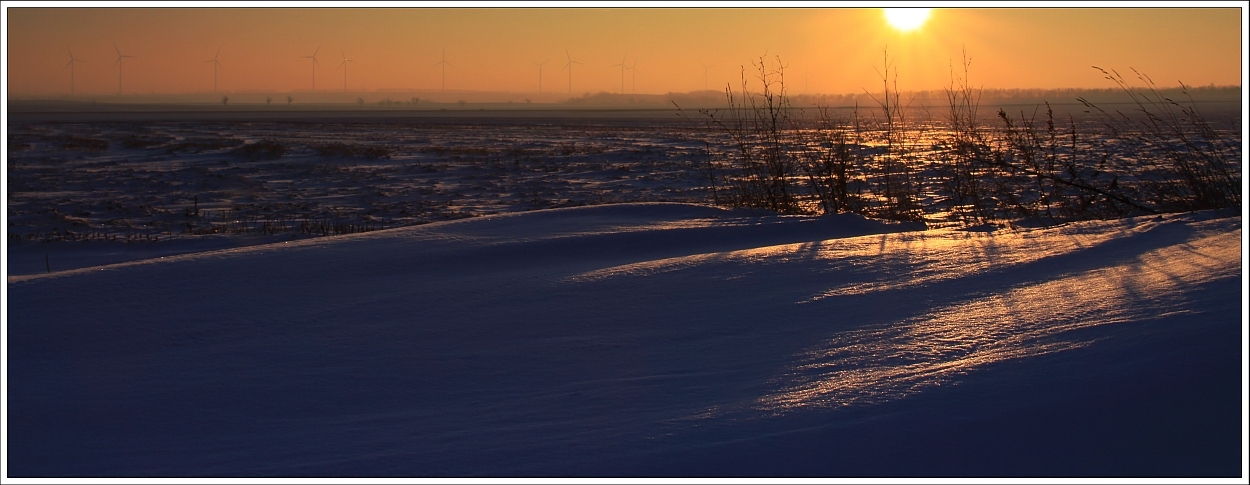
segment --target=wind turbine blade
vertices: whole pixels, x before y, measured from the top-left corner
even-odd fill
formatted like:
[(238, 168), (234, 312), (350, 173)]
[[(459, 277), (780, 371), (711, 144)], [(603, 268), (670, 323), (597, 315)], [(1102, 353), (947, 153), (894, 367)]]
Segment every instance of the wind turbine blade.
[(319, 52), (320, 46), (321, 45), (319, 45), (312, 56), (311, 57), (315, 58)]
[(117, 53), (119, 57), (122, 56), (122, 55), (119, 49), (114, 42), (113, 44)]

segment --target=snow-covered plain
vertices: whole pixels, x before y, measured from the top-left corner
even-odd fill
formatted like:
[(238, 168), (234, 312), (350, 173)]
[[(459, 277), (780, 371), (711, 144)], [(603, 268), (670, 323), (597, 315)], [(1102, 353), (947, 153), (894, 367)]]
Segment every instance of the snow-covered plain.
[(498, 476), (1243, 476), (1241, 218), (1236, 212), (1208, 212), (1069, 224), (1045, 229), (984, 231), (930, 230), (849, 216), (795, 217), (673, 203), (604, 205), (496, 215), (336, 237), (298, 240), (8, 278), (8, 472), (10, 476)]
[[(700, 202), (713, 200), (702, 167), (706, 130), (664, 112), (667, 118), (642, 120), (607, 116), (585, 120), (557, 117), (441, 119), (424, 117), (353, 119), (323, 116), (267, 121), (165, 119), (81, 122), (82, 113), (46, 121), (19, 114), (10, 119), (7, 161), (7, 239), (20, 245), (42, 241), (164, 242), (188, 238), (202, 241), (201, 235), (311, 235), (320, 231), (299, 230), (306, 223), (327, 222), (379, 229), (505, 212), (620, 202)], [(39, 248), (33, 264), (43, 271), (45, 251), (58, 249)], [(21, 275), (32, 272), (19, 253)]]

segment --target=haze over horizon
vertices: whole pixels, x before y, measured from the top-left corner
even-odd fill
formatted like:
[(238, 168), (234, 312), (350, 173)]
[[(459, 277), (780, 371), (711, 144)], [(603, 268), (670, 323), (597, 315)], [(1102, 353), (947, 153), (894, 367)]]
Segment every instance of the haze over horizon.
[[(1241, 86), (1241, 11), (1236, 8), (1101, 9), (935, 9), (921, 27), (905, 32), (887, 23), (881, 9), (420, 8), (44, 8), (29, 2), (6, 10), (8, 96), (60, 96), (74, 91), (75, 95), (119, 94), (118, 54), (135, 57), (121, 60), (121, 94), (157, 94), (309, 91), (315, 82), (311, 57), (316, 51), (315, 91), (421, 90), (538, 92), (542, 61), (541, 92), (576, 96), (594, 92), (653, 94), (739, 87), (740, 69), (763, 56), (784, 61), (790, 93), (860, 93), (881, 88), (882, 55), (887, 50), (898, 75), (898, 88), (907, 91), (943, 89), (966, 48), (973, 85), (993, 89), (1112, 88), (1092, 64), (1131, 76), (1130, 67), (1148, 75), (1161, 86)], [(351, 58), (345, 85), (342, 58)], [(565, 66), (573, 59), (571, 82)], [(214, 57), (220, 61), (214, 82)]]

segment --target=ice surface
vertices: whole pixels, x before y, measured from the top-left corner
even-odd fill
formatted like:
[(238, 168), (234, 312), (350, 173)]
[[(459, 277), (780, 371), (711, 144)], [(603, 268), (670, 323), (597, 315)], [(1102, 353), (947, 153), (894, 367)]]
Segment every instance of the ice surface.
[(1238, 476), (1241, 469), (1241, 217), (1215, 212), (1069, 224), (1045, 229), (984, 231), (928, 230), (853, 216), (789, 217), (687, 204), (620, 204), (496, 215), (328, 238), (304, 239), (8, 278), (8, 473), (12, 476), (929, 476)]

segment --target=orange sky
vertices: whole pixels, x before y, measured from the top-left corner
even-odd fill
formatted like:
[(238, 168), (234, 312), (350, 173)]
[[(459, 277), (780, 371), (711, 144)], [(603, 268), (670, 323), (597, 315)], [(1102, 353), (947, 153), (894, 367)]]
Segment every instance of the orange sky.
[(572, 94), (621, 91), (621, 58), (637, 67), (636, 73), (626, 72), (625, 92), (658, 93), (703, 89), (706, 62), (710, 88), (719, 89), (738, 76), (739, 67), (764, 54), (779, 55), (788, 66), (787, 83), (791, 92), (859, 93), (881, 88), (878, 72), (884, 47), (895, 58), (901, 89), (940, 89), (948, 83), (950, 64), (965, 46), (973, 63), (973, 83), (988, 88), (1111, 88), (1091, 64), (1127, 72), (1132, 66), (1170, 87), (1179, 79), (1191, 85), (1241, 85), (1241, 10), (1234, 8), (1178, 9), (938, 9), (920, 30), (902, 34), (887, 25), (880, 9), (440, 9), (38, 8), (7, 8), (7, 62), (9, 95), (67, 95), (70, 88), (67, 47), (82, 61), (75, 66), (75, 91), (79, 94), (116, 94), (119, 88), (113, 43), (134, 59), (124, 59), (122, 87), (126, 93), (212, 92), (213, 84), (212, 56), (220, 47), (218, 89), (224, 92), (309, 90), (312, 82), (311, 60), (303, 59), (320, 46), (317, 90), (343, 90), (342, 55), (350, 57), (346, 85), (351, 92), (384, 89), (440, 89), (440, 53), (446, 48), (446, 89), (537, 92), (540, 69), (532, 63), (544, 61), (542, 91), (568, 93), (565, 49), (580, 64), (573, 66)]

